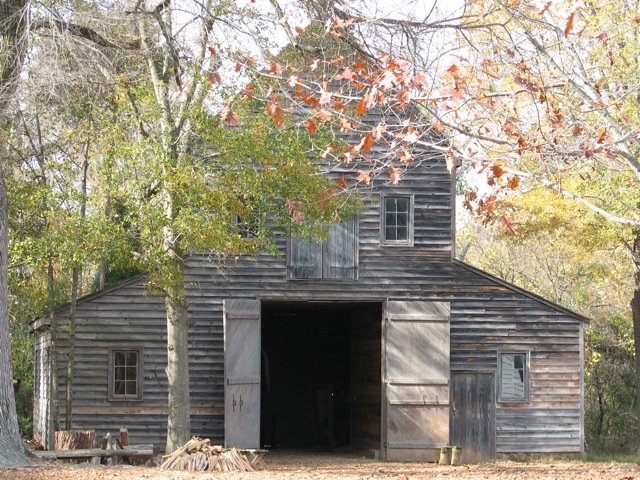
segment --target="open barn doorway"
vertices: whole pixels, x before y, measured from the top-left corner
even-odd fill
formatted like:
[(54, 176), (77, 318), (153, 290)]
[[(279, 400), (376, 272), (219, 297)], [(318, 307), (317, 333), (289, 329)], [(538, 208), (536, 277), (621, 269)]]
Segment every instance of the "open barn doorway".
[(379, 450), (381, 442), (381, 358), (382, 303), (268, 302), (262, 301), (261, 445), (270, 449), (278, 448), (330, 450), (350, 448), (357, 450)]

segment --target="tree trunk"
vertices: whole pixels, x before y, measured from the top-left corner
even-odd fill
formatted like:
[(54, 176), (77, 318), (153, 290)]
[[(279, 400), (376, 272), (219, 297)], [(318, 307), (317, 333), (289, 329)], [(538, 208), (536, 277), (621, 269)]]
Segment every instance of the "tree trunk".
[[(67, 372), (67, 384), (65, 410), (65, 429), (69, 431), (72, 427), (73, 390), (75, 371), (75, 343), (77, 302), (79, 294), (82, 272), (82, 268), (77, 266), (72, 269), (72, 279), (71, 300), (69, 320), (69, 328)], [(87, 177), (89, 163), (88, 159), (89, 141), (85, 142), (83, 169), (81, 187), (80, 218), (83, 222), (86, 215)]]
[[(190, 395), (188, 341), (188, 332), (189, 322), (187, 313), (188, 305), (185, 297), (184, 284), (184, 264), (178, 238), (171, 228), (165, 227), (164, 234), (165, 254), (170, 258), (179, 274), (174, 277), (171, 285), (165, 288), (165, 301), (167, 321), (167, 363), (166, 372), (168, 380), (168, 413), (166, 454), (171, 453), (189, 441), (190, 437)], [(163, 192), (164, 198), (164, 209), (167, 219), (173, 220), (173, 196), (166, 186)]]
[(6, 468), (30, 465), (30, 462), (26, 455), (26, 451), (20, 438), (13, 385), (12, 360), (9, 321), (8, 300), (8, 201), (2, 166), (0, 164), (0, 468)]
[(48, 295), (51, 338), (51, 374), (52, 380), (51, 394), (53, 398), (52, 406), (53, 410), (51, 413), (53, 420), (54, 431), (60, 430), (59, 415), (58, 380), (57, 344), (58, 338), (58, 333), (55, 303), (55, 274), (52, 260), (50, 259), (47, 269)]
[[(171, 453), (190, 440), (190, 401), (188, 359), (188, 327), (187, 304), (180, 294), (176, 298), (170, 294), (165, 297), (167, 320), (167, 365), (166, 372), (168, 380), (168, 413), (166, 453)], [(183, 286), (179, 285), (181, 291)]]
[(632, 256), (634, 267), (634, 290), (631, 302), (632, 317), (633, 321), (634, 339), (636, 375), (636, 407), (638, 416), (637, 429), (637, 453), (640, 454), (640, 230), (635, 230)]
[(71, 300), (69, 317), (67, 375), (66, 403), (65, 404), (65, 430), (71, 430), (72, 426), (73, 390), (75, 371), (75, 344), (76, 322), (76, 310), (78, 295), (78, 289), (80, 268), (76, 267), (72, 269), (72, 279)]

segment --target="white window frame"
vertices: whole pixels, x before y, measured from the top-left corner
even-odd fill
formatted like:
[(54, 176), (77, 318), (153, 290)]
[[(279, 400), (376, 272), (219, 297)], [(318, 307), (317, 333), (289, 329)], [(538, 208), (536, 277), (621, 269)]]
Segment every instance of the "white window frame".
[[(414, 195), (389, 194), (381, 196), (380, 211), (380, 241), (382, 246), (413, 246), (414, 242)], [(407, 238), (399, 240), (387, 239), (386, 233), (387, 227), (386, 223), (387, 211), (387, 199), (408, 199)]]
[[(499, 351), (497, 356), (498, 368), (498, 402), (503, 403), (530, 403), (530, 352), (526, 351), (513, 351)], [(506, 357), (514, 357), (516, 356), (523, 356), (522, 375), (522, 393), (517, 394), (512, 391), (505, 391), (508, 383), (510, 375), (514, 372), (519, 372), (514, 367), (512, 372), (506, 372), (504, 369), (504, 361)]]
[[(133, 347), (128, 346), (124, 347), (109, 347), (108, 356), (108, 401), (143, 401), (143, 374), (144, 370), (143, 366), (144, 352), (143, 347)], [(115, 375), (115, 352), (125, 352), (129, 353), (133, 352), (137, 354), (136, 389), (136, 395), (118, 394), (115, 391), (116, 382)]]

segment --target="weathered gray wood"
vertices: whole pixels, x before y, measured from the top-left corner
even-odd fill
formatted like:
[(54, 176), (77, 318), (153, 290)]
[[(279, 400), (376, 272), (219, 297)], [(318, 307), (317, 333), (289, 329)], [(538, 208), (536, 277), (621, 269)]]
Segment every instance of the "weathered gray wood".
[(324, 242), (322, 259), (323, 263), (323, 278), (332, 279), (355, 279), (357, 274), (357, 232), (355, 219), (351, 219), (334, 226), (330, 231), (330, 241)]
[(314, 240), (309, 240), (294, 236), (291, 242), (289, 255), (290, 261), (290, 278), (322, 278), (322, 251), (321, 242)]
[(433, 449), (448, 445), (449, 435), (449, 305), (441, 302), (401, 301), (389, 300), (385, 308), (385, 352), (386, 444), (385, 459), (397, 460), (397, 450), (410, 449)]
[(452, 375), (452, 395), (454, 399), (454, 403), (451, 413), (451, 445), (463, 447), (464, 463), (480, 463), (494, 458), (495, 454), (496, 433), (495, 424), (495, 380), (493, 374), (482, 374), (461, 373)]
[(260, 354), (261, 350), (260, 329), (260, 319), (261, 311), (260, 302), (255, 299), (225, 299), (224, 304), (225, 356), (225, 446), (248, 449), (260, 448)]
[(153, 456), (153, 445), (150, 444), (130, 446), (122, 449), (103, 449), (99, 448), (87, 449), (65, 450), (39, 451), (31, 452), (40, 458), (52, 460), (61, 459), (81, 458), (104, 457), (115, 457), (120, 456), (124, 457), (131, 456)]

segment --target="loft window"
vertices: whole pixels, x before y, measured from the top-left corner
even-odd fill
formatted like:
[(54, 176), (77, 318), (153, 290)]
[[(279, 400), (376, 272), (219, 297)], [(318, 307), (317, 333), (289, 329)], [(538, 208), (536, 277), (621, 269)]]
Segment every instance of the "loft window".
[(412, 245), (413, 241), (413, 206), (412, 197), (408, 196), (384, 196), (382, 203), (382, 216), (381, 221), (382, 245)]
[(113, 348), (109, 350), (109, 400), (142, 400), (142, 359), (143, 357), (141, 348), (131, 349), (125, 349)]
[(246, 219), (240, 216), (236, 216), (236, 223), (239, 236), (244, 239), (249, 239), (253, 238), (257, 236), (258, 228), (258, 221), (254, 218), (250, 218)]
[(288, 258), (288, 278), (305, 279), (355, 279), (357, 274), (357, 249), (356, 218), (341, 223), (331, 228), (329, 238), (323, 242), (315, 240), (304, 240), (298, 236), (292, 235), (289, 245)]
[(500, 352), (498, 356), (499, 374), (499, 389), (499, 402), (529, 402), (529, 369), (528, 354), (523, 352), (512, 353)]
[(234, 215), (237, 231), (240, 237), (244, 239), (251, 239), (259, 236), (260, 231), (264, 225), (265, 219), (264, 213), (251, 206), (254, 202), (249, 203), (246, 199), (241, 198), (241, 212)]

